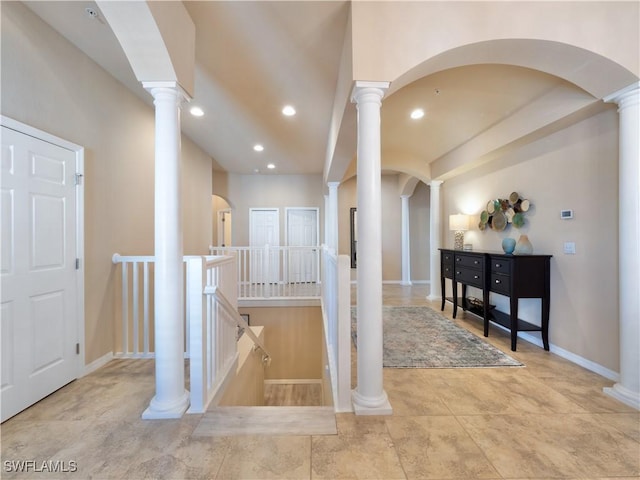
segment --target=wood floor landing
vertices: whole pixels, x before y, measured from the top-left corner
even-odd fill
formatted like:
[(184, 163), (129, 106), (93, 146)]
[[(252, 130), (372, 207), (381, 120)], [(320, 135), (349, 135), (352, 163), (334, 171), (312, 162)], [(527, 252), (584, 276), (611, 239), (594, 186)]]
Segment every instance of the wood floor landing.
[(256, 407), (217, 407), (207, 411), (194, 431), (192, 436), (207, 436), (211, 437), (222, 436), (253, 435), (333, 435), (337, 434), (335, 414), (332, 407), (281, 407), (260, 406)]
[(322, 383), (287, 384), (273, 384), (265, 383), (264, 390), (264, 405), (269, 406), (323, 406), (323, 400)]

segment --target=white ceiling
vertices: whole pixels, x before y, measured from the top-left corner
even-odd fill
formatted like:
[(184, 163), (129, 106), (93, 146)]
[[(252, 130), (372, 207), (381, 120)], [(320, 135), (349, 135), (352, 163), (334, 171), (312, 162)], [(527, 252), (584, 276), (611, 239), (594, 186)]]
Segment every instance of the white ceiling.
[[(202, 107), (206, 114), (198, 119), (184, 112), (182, 123), (183, 131), (212, 157), (221, 169), (235, 173), (309, 174), (323, 172), (335, 88), (349, 8), (348, 1), (233, 2), (219, 1), (183, 2), (196, 25), (196, 74), (194, 104)], [(518, 113), (535, 104), (549, 92), (558, 88), (575, 88), (558, 78), (521, 67), (482, 64), (446, 70), (423, 78), (399, 90), (384, 100), (382, 111), (382, 133), (383, 165), (385, 151), (417, 159), (426, 164), (440, 160), (488, 132), (514, 121)], [(115, 37), (104, 20), (87, 15), (85, 8), (98, 9), (95, 3), (78, 1), (52, 2), (24, 2), (28, 7), (149, 104), (152, 98), (138, 83)], [(409, 119), (409, 112), (418, 106), (426, 111), (425, 117), (417, 121)], [(293, 117), (284, 117), (280, 111), (285, 104), (294, 104), (298, 113)], [(259, 154), (251, 149), (255, 143), (264, 144), (265, 150)], [(268, 172), (265, 166), (274, 162), (276, 169)]]

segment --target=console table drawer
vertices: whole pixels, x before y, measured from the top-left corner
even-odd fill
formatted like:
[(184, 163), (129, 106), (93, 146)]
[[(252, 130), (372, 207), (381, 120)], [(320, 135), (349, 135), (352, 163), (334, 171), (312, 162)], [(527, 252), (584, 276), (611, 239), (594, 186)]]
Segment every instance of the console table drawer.
[(489, 287), (491, 291), (502, 294), (506, 295), (510, 295), (510, 277), (506, 275), (498, 274), (492, 272)]
[(490, 258), (490, 264), (491, 272), (503, 274), (508, 275), (511, 273), (511, 260), (499, 258)]
[(456, 264), (455, 277), (456, 281), (462, 283), (471, 285), (479, 288), (483, 288), (483, 275), (481, 270), (476, 270), (469, 268), (462, 268)]
[(454, 262), (453, 258), (454, 256), (453, 254), (442, 252), (441, 256), (442, 260), (442, 263), (448, 265), (452, 265)]
[(461, 267), (459, 266), (479, 269), (482, 269), (484, 260), (482, 256), (473, 255), (455, 254), (455, 260), (456, 268)]
[(453, 279), (453, 265), (449, 264), (443, 264), (442, 269), (442, 276), (446, 278)]

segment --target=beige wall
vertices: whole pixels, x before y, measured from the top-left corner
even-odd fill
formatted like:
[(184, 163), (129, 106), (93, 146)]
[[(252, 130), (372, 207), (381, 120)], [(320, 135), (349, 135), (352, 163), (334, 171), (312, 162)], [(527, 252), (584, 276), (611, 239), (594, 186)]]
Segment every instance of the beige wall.
[(323, 321), (321, 307), (242, 307), (238, 310), (243, 314), (250, 314), (250, 326), (264, 326), (265, 346), (270, 353), (272, 360), (271, 364), (265, 371), (265, 380), (292, 379), (321, 379), (323, 375), (322, 366)]
[(232, 208), (232, 216), (233, 220), (232, 231), (233, 242), (234, 246), (249, 246), (249, 208), (278, 208), (280, 212), (280, 244), (285, 246), (285, 207), (311, 207), (319, 209), (319, 242), (323, 243), (324, 221), (324, 201), (322, 177), (320, 174), (316, 175), (248, 175), (228, 174), (226, 184), (228, 188), (228, 201)]
[[(262, 362), (262, 351), (253, 349), (254, 343), (245, 333), (238, 342), (238, 366), (236, 370), (235, 375), (229, 382), (217, 406), (260, 406), (264, 405), (264, 376), (265, 368)], [(252, 329), (261, 341), (264, 342), (264, 327), (252, 327)]]
[(430, 258), (429, 249), (430, 227), (430, 189), (424, 182), (418, 182), (413, 194), (409, 199), (410, 219), (411, 266), (411, 277), (412, 281), (427, 281), (430, 276)]
[[(523, 148), (496, 162), (442, 184), (444, 246), (452, 248), (454, 235), (448, 230), (448, 214), (460, 212), (474, 214), (471, 229), (465, 236), (465, 243), (472, 243), (475, 249), (501, 251), (501, 240), (508, 235), (517, 239), (520, 234), (527, 234), (533, 245), (535, 253), (551, 254), (551, 294), (550, 343), (614, 371), (619, 371), (618, 304), (618, 186), (618, 121), (614, 106), (607, 111)], [(512, 228), (499, 233), (491, 230), (481, 232), (477, 227), (479, 213), (490, 199), (508, 196), (514, 190), (531, 201), (533, 206), (526, 216), (526, 225), (520, 230)], [(539, 302), (532, 300), (521, 300), (521, 318), (537, 320), (539, 313)], [(565, 241), (576, 242), (576, 255), (565, 255), (562, 248)], [(560, 220), (560, 209), (574, 209), (573, 220)], [(501, 309), (508, 309), (508, 304), (498, 297), (497, 302)]]
[[(381, 180), (382, 209), (381, 213), (382, 231), (382, 267), (383, 281), (392, 282), (399, 282), (402, 278), (401, 237), (401, 199), (398, 184), (398, 174), (384, 174)], [(410, 199), (410, 218), (411, 260), (412, 280), (425, 281), (429, 278), (429, 188), (420, 181), (413, 195)], [(339, 208), (339, 254), (350, 255), (350, 208), (357, 206), (357, 177), (353, 177), (340, 184), (338, 192)], [(356, 280), (356, 270), (352, 270), (351, 280)], [(359, 234), (363, 233), (361, 229)]]
[[(115, 268), (110, 261), (113, 253), (140, 255), (153, 253), (154, 172), (154, 111), (26, 8), (17, 2), (2, 2), (2, 114), (85, 147), (85, 361), (89, 363), (112, 351), (114, 342)], [(211, 237), (210, 207), (211, 203), (211, 160), (187, 138), (183, 137), (183, 176), (184, 254), (205, 254)]]

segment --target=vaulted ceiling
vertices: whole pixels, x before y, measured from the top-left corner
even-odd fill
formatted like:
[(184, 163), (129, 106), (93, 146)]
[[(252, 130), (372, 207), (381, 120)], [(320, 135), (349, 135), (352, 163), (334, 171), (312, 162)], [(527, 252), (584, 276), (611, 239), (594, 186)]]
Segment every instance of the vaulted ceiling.
[[(185, 108), (182, 123), (183, 131), (214, 159), (217, 168), (234, 173), (310, 174), (323, 172), (335, 92), (350, 3), (345, 1), (247, 2), (199, 1), (184, 3), (196, 27), (196, 67), (195, 94), (191, 103), (203, 108), (203, 117), (192, 117)], [(382, 136), (383, 164), (392, 169), (410, 171), (423, 168), (428, 177), (430, 169), (442, 174), (448, 170), (442, 164), (461, 155), (474, 155), (480, 159), (522, 141), (545, 126), (534, 123), (530, 131), (521, 131), (516, 136), (499, 133), (516, 122), (527, 120), (538, 102), (542, 109), (551, 94), (571, 92), (587, 106), (594, 101), (593, 97), (561, 79), (533, 70), (508, 65), (480, 64), (441, 71), (418, 80), (395, 92), (384, 100), (382, 110)], [(24, 2), (28, 7), (149, 104), (152, 98), (138, 83), (119, 44), (94, 2)], [(281, 114), (284, 105), (293, 105), (298, 113), (290, 118)], [(425, 116), (414, 121), (409, 115), (416, 107), (424, 110)], [(264, 145), (263, 152), (253, 151), (256, 144)], [(268, 163), (273, 163), (276, 168), (268, 171)], [(413, 166), (404, 170), (402, 162)]]

